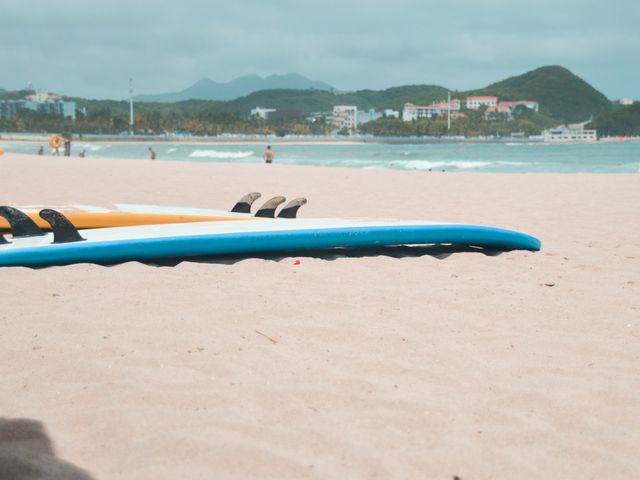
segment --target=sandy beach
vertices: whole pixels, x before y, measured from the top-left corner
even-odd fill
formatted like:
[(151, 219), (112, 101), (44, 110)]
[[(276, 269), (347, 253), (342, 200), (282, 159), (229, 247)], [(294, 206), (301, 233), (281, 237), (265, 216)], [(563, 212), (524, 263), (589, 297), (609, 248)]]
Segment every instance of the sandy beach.
[(170, 267), (131, 262), (109, 267), (87, 264), (39, 269), (0, 267), (0, 478), (102, 479), (107, 480), (302, 478), (317, 479), (627, 479), (640, 477), (640, 178), (639, 174), (463, 174), (245, 164), (196, 163), (140, 160), (59, 158), (4, 154), (0, 159), (4, 181), (0, 205), (141, 203), (227, 209), (246, 192), (309, 198), (299, 217), (416, 219), (485, 224), (523, 231), (542, 239), (541, 252), (513, 251), (496, 254), (448, 249), (394, 249), (384, 253), (261, 258), (207, 262), (185, 261)]

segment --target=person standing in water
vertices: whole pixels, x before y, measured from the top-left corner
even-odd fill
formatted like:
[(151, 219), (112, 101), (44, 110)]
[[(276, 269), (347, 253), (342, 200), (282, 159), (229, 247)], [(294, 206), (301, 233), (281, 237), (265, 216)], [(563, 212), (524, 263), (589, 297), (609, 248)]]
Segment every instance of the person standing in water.
[(270, 164), (273, 162), (274, 155), (270, 145), (269, 144), (263, 154), (263, 157), (265, 161), (265, 163)]
[(156, 160), (156, 151), (151, 147), (148, 148), (150, 155), (151, 160)]

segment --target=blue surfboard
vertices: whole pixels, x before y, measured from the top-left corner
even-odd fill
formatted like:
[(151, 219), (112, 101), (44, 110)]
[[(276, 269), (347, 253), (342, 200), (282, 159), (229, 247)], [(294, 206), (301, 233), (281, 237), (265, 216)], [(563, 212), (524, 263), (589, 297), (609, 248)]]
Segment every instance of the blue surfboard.
[(256, 254), (283, 252), (299, 252), (340, 248), (363, 248), (404, 245), (450, 244), (504, 250), (539, 250), (541, 245), (539, 240), (527, 234), (489, 226), (442, 223), (355, 221), (332, 219), (279, 219), (244, 222), (204, 222), (184, 224), (154, 225), (81, 230), (84, 240), (70, 243), (53, 243), (53, 237), (50, 233), (39, 237), (7, 238), (8, 243), (0, 244), (0, 266), (34, 266), (61, 265), (86, 262), (97, 263), (114, 263), (127, 261), (224, 255), (250, 256)]

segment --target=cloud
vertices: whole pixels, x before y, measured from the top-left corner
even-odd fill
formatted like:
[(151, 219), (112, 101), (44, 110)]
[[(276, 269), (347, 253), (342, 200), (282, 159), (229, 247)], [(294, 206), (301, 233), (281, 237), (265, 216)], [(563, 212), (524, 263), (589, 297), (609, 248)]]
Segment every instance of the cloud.
[(362, 0), (273, 0), (269, 2), (254, 0), (224, 1), (185, 0), (168, 4), (150, 0), (97, 2), (62, 0), (44, 9), (41, 1), (25, 0), (4, 5), (0, 21), (0, 65), (4, 66), (0, 87), (17, 88), (32, 80), (39, 87), (71, 95), (123, 98), (127, 95), (128, 79), (133, 76), (139, 94), (183, 89), (204, 75), (222, 82), (247, 73), (265, 74), (296, 72), (343, 89), (374, 88), (420, 83), (439, 84), (458, 89), (475, 88), (542, 65), (555, 64), (565, 65), (611, 97), (628, 96), (640, 97), (639, 66), (633, 60), (640, 48), (640, 35), (635, 24), (640, 16), (640, 3), (634, 0), (600, 3), (571, 0), (564, 1), (452, 0), (443, 3), (429, 0), (397, 0), (380, 4)]

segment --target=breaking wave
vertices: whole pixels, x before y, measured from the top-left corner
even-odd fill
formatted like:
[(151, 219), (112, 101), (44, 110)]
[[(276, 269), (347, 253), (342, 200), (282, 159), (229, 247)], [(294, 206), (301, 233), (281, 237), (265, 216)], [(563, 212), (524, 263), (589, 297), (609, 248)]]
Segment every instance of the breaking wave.
[(203, 158), (226, 159), (239, 159), (246, 158), (250, 157), (254, 155), (254, 151), (242, 151), (236, 152), (228, 151), (206, 150), (194, 150), (188, 157), (195, 158)]
[(431, 160), (411, 160), (409, 161), (395, 161), (390, 164), (395, 168), (415, 170), (444, 169), (448, 168), (461, 169), (475, 169), (493, 166), (506, 165), (523, 165), (517, 162), (493, 161), (453, 160), (449, 161), (439, 160), (429, 161)]

